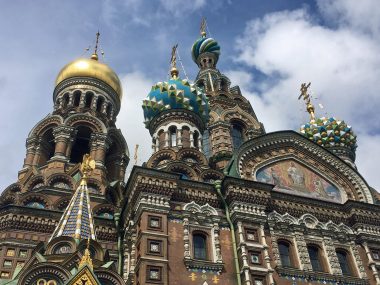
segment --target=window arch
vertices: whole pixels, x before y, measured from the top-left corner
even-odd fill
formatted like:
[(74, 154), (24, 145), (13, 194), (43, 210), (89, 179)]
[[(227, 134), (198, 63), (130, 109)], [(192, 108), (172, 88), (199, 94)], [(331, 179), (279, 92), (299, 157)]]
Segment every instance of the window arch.
[(199, 148), (199, 135), (198, 131), (194, 131), (193, 137), (194, 145), (195, 148)]
[(65, 93), (62, 98), (62, 106), (64, 110), (68, 105), (69, 101), (69, 94), (67, 93)]
[(351, 257), (349, 253), (346, 250), (342, 249), (337, 249), (336, 252), (339, 264), (343, 275), (354, 275), (354, 272)]
[(202, 138), (202, 144), (203, 152), (207, 158), (210, 158), (212, 154), (211, 152), (210, 143), (210, 135), (208, 130), (205, 130), (205, 131)]
[(244, 141), (243, 131), (243, 127), (241, 124), (234, 122), (231, 127), (231, 134), (233, 149), (236, 150), (241, 146)]
[(292, 254), (292, 247), (290, 242), (282, 240), (278, 242), (278, 245), (281, 263), (283, 267), (294, 267), (294, 262)]
[(79, 106), (81, 97), (81, 93), (80, 91), (76, 91), (75, 93), (74, 91), (74, 106)]
[(194, 233), (193, 236), (193, 258), (195, 259), (206, 260), (207, 258), (207, 236), (201, 233)]
[(70, 162), (75, 163), (82, 162), (83, 156), (84, 154), (89, 153), (90, 153), (90, 141), (92, 132), (90, 128), (84, 126), (80, 126), (76, 129), (78, 130), (76, 137), (75, 142), (72, 148), (70, 158)]
[(37, 163), (38, 167), (39, 166), (45, 165), (54, 155), (55, 151), (55, 140), (53, 132), (53, 128), (49, 128), (41, 137), (41, 141), (40, 146), (41, 151), (39, 159)]
[(324, 267), (322, 250), (321, 249), (319, 246), (313, 245), (308, 245), (307, 248), (311, 264), (313, 271), (316, 271), (321, 272), (325, 271)]
[(171, 126), (169, 129), (169, 142), (171, 147), (173, 147), (177, 146), (177, 128), (175, 126)]
[(91, 108), (92, 102), (94, 96), (92, 92), (87, 92), (85, 98), (85, 107), (87, 108)]
[(103, 103), (105, 102), (104, 98), (101, 96), (100, 95), (97, 99), (96, 107), (96, 111), (99, 112), (103, 111), (102, 110)]

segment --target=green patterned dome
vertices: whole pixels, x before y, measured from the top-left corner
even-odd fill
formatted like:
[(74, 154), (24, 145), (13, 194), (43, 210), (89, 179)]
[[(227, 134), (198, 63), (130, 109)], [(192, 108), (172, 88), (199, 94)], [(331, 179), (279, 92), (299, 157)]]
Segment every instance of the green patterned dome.
[(191, 111), (198, 114), (203, 121), (207, 123), (208, 117), (208, 100), (202, 90), (195, 85), (190, 83), (187, 79), (172, 78), (166, 82), (159, 82), (152, 86), (152, 88), (147, 97), (143, 101), (142, 107), (144, 112), (145, 125), (148, 127), (151, 120), (163, 111), (173, 109), (183, 109)]
[(309, 139), (322, 146), (327, 148), (336, 147), (346, 147), (353, 151), (357, 148), (356, 140), (356, 136), (353, 131), (351, 127), (344, 122), (333, 117), (330, 118), (322, 117), (301, 126), (300, 133)]

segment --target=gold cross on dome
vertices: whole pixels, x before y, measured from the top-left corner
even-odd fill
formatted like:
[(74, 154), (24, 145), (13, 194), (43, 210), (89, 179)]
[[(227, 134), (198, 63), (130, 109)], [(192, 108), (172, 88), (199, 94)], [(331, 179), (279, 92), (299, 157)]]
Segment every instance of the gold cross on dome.
[(308, 93), (308, 90), (311, 84), (311, 82), (307, 83), (309, 84), (303, 83), (302, 82), (301, 87), (300, 89), (301, 93), (298, 98), (299, 101), (301, 98), (305, 101), (307, 113), (308, 112), (310, 115), (311, 122), (315, 120), (315, 109), (312, 103), (311, 102), (311, 97)]

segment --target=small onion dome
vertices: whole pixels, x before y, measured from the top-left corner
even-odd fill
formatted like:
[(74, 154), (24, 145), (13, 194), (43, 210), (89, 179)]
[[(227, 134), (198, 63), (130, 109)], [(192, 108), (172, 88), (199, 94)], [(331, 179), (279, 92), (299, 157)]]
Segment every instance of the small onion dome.
[(215, 55), (215, 65), (218, 60), (220, 53), (220, 47), (217, 42), (213, 38), (209, 38), (205, 36), (202, 36), (202, 37), (195, 41), (195, 43), (193, 44), (191, 52), (193, 61), (198, 64), (197, 61), (200, 55), (204, 53), (211, 53)]
[(166, 82), (159, 82), (153, 86), (147, 97), (143, 100), (144, 122), (147, 128), (148, 128), (150, 121), (162, 111), (173, 109), (185, 109), (197, 113), (205, 123), (208, 119), (208, 100), (202, 90), (187, 80), (175, 77)]
[(116, 73), (107, 65), (98, 61), (98, 57), (95, 53), (90, 59), (85, 58), (81, 58), (73, 61), (68, 64), (62, 68), (58, 75), (56, 79), (55, 86), (67, 79), (77, 77), (83, 77), (94, 78), (99, 80), (105, 83), (111, 87), (115, 91), (120, 101), (122, 97), (122, 88), (121, 83)]
[(322, 146), (327, 148), (342, 147), (346, 147), (354, 152), (357, 147), (356, 140), (356, 136), (352, 130), (351, 126), (347, 125), (344, 121), (341, 121), (333, 117), (329, 118), (323, 117), (312, 121), (306, 124), (301, 126), (300, 133), (309, 139)]

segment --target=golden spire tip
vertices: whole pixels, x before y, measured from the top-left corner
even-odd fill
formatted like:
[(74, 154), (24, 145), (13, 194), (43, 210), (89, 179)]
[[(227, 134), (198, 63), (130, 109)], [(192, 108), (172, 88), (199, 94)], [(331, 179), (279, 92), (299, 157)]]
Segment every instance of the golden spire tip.
[(200, 33), (202, 37), (206, 37), (206, 19), (207, 18), (203, 17), (201, 23), (200, 29)]
[(305, 101), (306, 107), (307, 112), (310, 114), (310, 120), (313, 121), (315, 120), (315, 110), (314, 106), (311, 102), (311, 97), (308, 93), (308, 90), (311, 84), (311, 82), (307, 83), (309, 84), (303, 83), (302, 82), (301, 87), (300, 89), (301, 93), (298, 98), (299, 101), (301, 98)]
[(96, 60), (98, 60), (98, 53), (97, 55), (99, 40), (100, 34), (98, 29), (98, 32), (96, 34), (96, 42), (94, 52), (91, 56), (91, 59)]
[(176, 64), (177, 59), (176, 56), (176, 52), (178, 45), (177, 43), (175, 46), (173, 46), (172, 50), (170, 63), (171, 67), (170, 73), (172, 77), (172, 78), (176, 79), (177, 78), (179, 73), (177, 69)]

